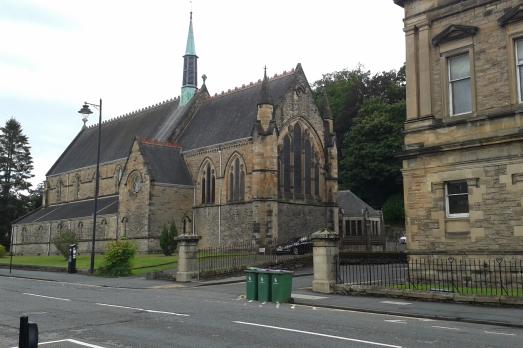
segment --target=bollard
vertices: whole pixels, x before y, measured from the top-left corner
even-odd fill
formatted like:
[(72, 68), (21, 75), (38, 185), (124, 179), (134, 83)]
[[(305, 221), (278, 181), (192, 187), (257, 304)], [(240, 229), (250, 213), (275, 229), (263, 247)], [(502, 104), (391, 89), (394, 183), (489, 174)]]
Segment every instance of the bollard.
[(28, 317), (23, 315), (20, 319), (19, 342), (19, 348), (38, 348), (38, 329), (37, 324), (28, 322)]

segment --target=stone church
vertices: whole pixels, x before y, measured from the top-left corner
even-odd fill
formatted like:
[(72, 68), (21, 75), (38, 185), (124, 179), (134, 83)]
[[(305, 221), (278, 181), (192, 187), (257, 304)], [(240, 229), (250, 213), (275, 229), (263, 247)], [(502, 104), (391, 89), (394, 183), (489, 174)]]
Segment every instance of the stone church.
[(412, 255), (456, 255), (480, 259), (485, 258), (507, 257), (521, 258), (523, 253), (523, 6), (520, 0), (393, 0), (405, 10), (404, 28), (406, 43), (407, 117), (405, 124), (405, 150), (403, 154), (403, 169), (408, 252)]
[[(312, 91), (300, 64), (290, 71), (268, 78), (266, 73), (258, 82), (246, 84), (223, 93), (211, 95), (206, 88), (204, 74), (202, 87), (198, 88), (197, 62), (191, 13), (183, 70), (183, 80), (180, 97), (159, 103), (104, 122), (101, 127), (100, 187), (97, 213), (96, 252), (104, 252), (107, 242), (122, 238), (136, 242), (139, 252), (159, 252), (159, 236), (164, 225), (174, 222), (180, 233), (201, 235), (200, 246), (222, 245), (240, 241), (261, 245), (269, 245), (307, 234), (324, 227), (338, 230), (338, 210), (336, 206), (337, 178), (337, 151), (329, 108), (317, 108)], [(15, 221), (13, 228), (13, 250), (15, 254), (36, 254), (47, 255), (56, 253), (52, 240), (63, 231), (70, 230), (77, 235), (80, 251), (88, 252), (91, 248), (97, 152), (97, 126), (84, 126), (46, 174), (43, 207)]]

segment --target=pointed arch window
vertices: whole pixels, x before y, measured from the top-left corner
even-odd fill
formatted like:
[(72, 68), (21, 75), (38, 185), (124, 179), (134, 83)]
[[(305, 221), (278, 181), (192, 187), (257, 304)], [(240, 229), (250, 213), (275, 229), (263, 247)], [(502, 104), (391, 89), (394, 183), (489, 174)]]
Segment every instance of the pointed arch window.
[(282, 174), (283, 180), (283, 191), (286, 195), (291, 193), (291, 183), (290, 185), (291, 177), (291, 163), (290, 165), (291, 157), (291, 143), (290, 138), (287, 134), (284, 139), (283, 144), (283, 176)]
[(302, 193), (302, 151), (302, 133), (300, 125), (296, 124), (294, 128), (293, 135), (293, 150), (294, 167), (293, 165), (294, 173), (294, 193), (296, 198), (300, 197)]
[(215, 204), (215, 172), (210, 163), (207, 163), (204, 167), (201, 183), (202, 183), (201, 188), (202, 192), (201, 199), (202, 204)]
[(61, 201), (62, 192), (63, 184), (62, 180), (60, 178), (57, 183), (56, 190), (56, 199), (57, 201)]
[(123, 170), (121, 166), (117, 166), (116, 171), (115, 169), (114, 179), (115, 191), (118, 192), (119, 190), (119, 184), (123, 175)]
[(242, 162), (238, 156), (233, 160), (229, 170), (229, 174), (228, 197), (230, 202), (240, 202), (245, 200), (245, 168)]
[(319, 199), (320, 183), (320, 156), (311, 133), (307, 128), (297, 123), (292, 127), (288, 127), (288, 134), (284, 135), (282, 143), (279, 149), (278, 163), (279, 177), (279, 197), (284, 198), (297, 200), (310, 199)]
[(305, 171), (304, 176), (305, 190), (304, 190), (307, 197), (311, 195), (311, 181), (312, 159), (311, 157), (312, 153), (311, 144), (309, 140), (310, 139), (306, 139), (304, 145), (304, 167)]
[(75, 199), (79, 199), (80, 195), (80, 183), (81, 185), (80, 179), (80, 175), (78, 174), (75, 175), (74, 186), (74, 195)]

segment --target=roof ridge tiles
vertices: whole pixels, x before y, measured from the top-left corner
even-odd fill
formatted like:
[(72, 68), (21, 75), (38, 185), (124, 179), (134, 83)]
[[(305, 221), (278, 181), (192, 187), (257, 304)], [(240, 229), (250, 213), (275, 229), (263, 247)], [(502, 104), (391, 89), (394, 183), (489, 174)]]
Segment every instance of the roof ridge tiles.
[[(226, 91), (221, 91), (220, 93), (216, 93), (212, 96), (209, 98), (214, 99), (219, 98), (225, 96), (231, 95), (238, 92), (251, 88), (256, 87), (257, 85), (262, 83), (262, 79), (258, 79), (256, 82), (252, 82), (252, 81), (247, 84), (242, 84), (241, 87), (236, 86), (232, 89), (230, 88)], [(291, 75), (295, 73), (295, 68), (290, 69), (289, 71), (285, 70), (280, 74), (274, 74), (274, 76), (269, 78), (269, 81), (275, 80), (281, 78)]]
[[(164, 100), (164, 101), (144, 107), (122, 114), (106, 119), (102, 121), (102, 124), (107, 124), (113, 122), (118, 121), (125, 118), (129, 118), (138, 114), (144, 111), (153, 109), (164, 105), (170, 102), (171, 102), (175, 101), (179, 99), (179, 97), (172, 97), (172, 98)], [(97, 123), (87, 126), (88, 130), (89, 129), (97, 127)]]

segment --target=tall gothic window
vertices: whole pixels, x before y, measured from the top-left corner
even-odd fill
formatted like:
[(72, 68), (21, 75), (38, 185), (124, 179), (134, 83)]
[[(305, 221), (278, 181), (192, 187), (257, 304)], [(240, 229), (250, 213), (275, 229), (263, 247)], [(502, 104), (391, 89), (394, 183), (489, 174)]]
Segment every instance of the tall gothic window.
[(210, 163), (207, 163), (204, 169), (201, 182), (202, 184), (201, 191), (202, 189), (202, 195), (201, 204), (211, 204), (215, 203), (215, 173)]
[(294, 156), (294, 189), (295, 197), (301, 196), (302, 192), (302, 134), (300, 125), (296, 124), (294, 128), (293, 134)]
[(279, 147), (279, 159), (278, 163), (279, 177), (279, 197), (297, 200), (319, 198), (320, 184), (320, 156), (316, 149), (310, 132), (297, 123), (293, 128), (289, 128), (289, 134), (284, 136), (281, 147)]
[(118, 192), (119, 188), (119, 184), (121, 179), (123, 175), (123, 170), (121, 166), (118, 166), (115, 171), (114, 178), (114, 183), (116, 192)]
[(310, 140), (309, 142), (308, 138), (305, 142), (304, 155), (304, 167), (305, 171), (304, 175), (305, 189), (305, 194), (309, 196), (311, 195), (311, 175), (312, 165), (311, 152), (312, 152)]
[(283, 166), (282, 164), (283, 170), (283, 191), (287, 194), (291, 193), (291, 163), (290, 165), (291, 157), (291, 145), (290, 138), (287, 134), (284, 139), (283, 144)]
[(80, 193), (80, 176), (78, 173), (75, 177), (74, 185), (74, 195), (76, 199), (79, 199)]
[(237, 156), (232, 163), (229, 169), (229, 178), (228, 197), (230, 202), (237, 202), (244, 201), (245, 197), (245, 168), (243, 164)]
[(57, 183), (56, 190), (56, 199), (57, 201), (61, 201), (62, 191), (63, 183), (61, 179), (59, 179)]

